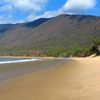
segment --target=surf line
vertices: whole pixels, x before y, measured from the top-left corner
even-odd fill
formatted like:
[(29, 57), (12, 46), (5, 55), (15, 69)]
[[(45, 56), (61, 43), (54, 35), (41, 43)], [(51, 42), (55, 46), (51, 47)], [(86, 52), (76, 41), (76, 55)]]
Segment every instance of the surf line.
[(0, 62), (0, 64), (7, 64), (16, 63), (29, 62), (41, 60), (43, 59), (24, 59), (26, 60), (21, 60), (9, 61), (4, 61)]

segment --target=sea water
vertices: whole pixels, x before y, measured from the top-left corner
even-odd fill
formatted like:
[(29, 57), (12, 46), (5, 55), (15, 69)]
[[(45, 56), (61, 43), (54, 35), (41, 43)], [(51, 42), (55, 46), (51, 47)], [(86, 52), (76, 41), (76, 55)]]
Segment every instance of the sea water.
[(4, 64), (15, 63), (25, 62), (29, 62), (39, 60), (41, 59), (29, 58), (31, 59), (21, 58), (0, 58), (0, 64)]

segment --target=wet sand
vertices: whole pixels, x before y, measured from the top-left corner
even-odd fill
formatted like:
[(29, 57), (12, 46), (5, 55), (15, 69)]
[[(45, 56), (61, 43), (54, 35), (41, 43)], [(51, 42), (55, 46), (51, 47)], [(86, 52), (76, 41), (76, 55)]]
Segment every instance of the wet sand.
[[(39, 65), (44, 66), (56, 66), (55, 68), (51, 68), (46, 70), (33, 71), (35, 72), (29, 74), (23, 75), (19, 77), (10, 80), (5, 84), (1, 84), (0, 87), (0, 99), (3, 100), (100, 100), (100, 57), (96, 57), (92, 58), (88, 57), (89, 58), (73, 58), (73, 60), (68, 61), (64, 59), (56, 60), (49, 60), (49, 65), (48, 63), (44, 64), (44, 62)], [(64, 63), (61, 63), (62, 62)]]
[(57, 59), (45, 58), (41, 58), (42, 60), (33, 61), (32, 63), (32, 61), (28, 62), (18, 63), (4, 64), (0, 64), (0, 83), (2, 83), (2, 81), (9, 80), (16, 77), (28, 74), (34, 72), (39, 72), (40, 71), (52, 69), (60, 67), (65, 63), (67, 63), (65, 62), (69, 60), (65, 59)]

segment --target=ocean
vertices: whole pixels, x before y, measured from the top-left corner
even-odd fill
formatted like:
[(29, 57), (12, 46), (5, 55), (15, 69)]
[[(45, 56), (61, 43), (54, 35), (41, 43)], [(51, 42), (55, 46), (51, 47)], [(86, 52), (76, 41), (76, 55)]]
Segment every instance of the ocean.
[(27, 58), (0, 58), (0, 64), (5, 64), (14, 63), (27, 62), (39, 60), (41, 59), (35, 59), (29, 58), (31, 59)]

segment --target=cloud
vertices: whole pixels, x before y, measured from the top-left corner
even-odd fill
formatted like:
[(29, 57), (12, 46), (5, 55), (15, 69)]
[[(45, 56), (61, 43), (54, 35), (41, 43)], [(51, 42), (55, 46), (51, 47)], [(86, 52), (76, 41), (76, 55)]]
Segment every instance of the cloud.
[(56, 11), (48, 11), (44, 13), (44, 14), (36, 16), (33, 14), (29, 15), (26, 19), (26, 21), (33, 21), (33, 18), (35, 20), (41, 18), (49, 18), (60, 15), (60, 14), (64, 14), (62, 12)]
[[(25, 22), (27, 18), (24, 18), (30, 15), (34, 15), (34, 17), (36, 13), (43, 11), (45, 7), (48, 3), (49, 0), (2, 0), (2, 1), (0, 0), (0, 20), (1, 20), (0, 22), (1, 24), (4, 23), (2, 24), (7, 23), (12, 23), (23, 22), (23, 19)], [(18, 15), (19, 13), (19, 17)], [(17, 19), (16, 17), (17, 15)]]
[(62, 14), (66, 14), (64, 13), (69, 14), (82, 14), (86, 11), (90, 9), (93, 9), (96, 5), (96, 0), (67, 0), (65, 4), (59, 9), (55, 11), (48, 11), (43, 14), (42, 17), (46, 17), (47, 18), (56, 16)]
[[(44, 9), (50, 0), (2, 0), (2, 1), (0, 0), (1, 1), (0, 4), (0, 23), (12, 23), (32, 21), (39, 18), (48, 18), (56, 16), (62, 14), (66, 13), (67, 14), (81, 14), (86, 13), (84, 12), (90, 9), (94, 9), (96, 5), (96, 0), (66, 0), (65, 4), (60, 8), (57, 10), (48, 11), (44, 10)], [(38, 14), (41, 13), (43, 14)], [(19, 13), (19, 17), (18, 15)], [(16, 17), (17, 15), (17, 19)]]
[(43, 14), (38, 16), (30, 15), (27, 20), (37, 19), (42, 17), (43, 18), (48, 18), (60, 15), (61, 14), (66, 14), (64, 13), (69, 14), (82, 14), (86, 11), (90, 9), (93, 9), (96, 5), (96, 0), (67, 0), (65, 3), (60, 9), (52, 11), (47, 11)]
[(24, 11), (29, 11), (27, 12), (34, 11), (39, 11), (47, 4), (48, 0), (5, 0), (3, 1), (4, 5), (2, 6), (6, 6), (4, 7), (8, 6), (8, 5), (13, 7), (13, 9), (16, 9)]
[(68, 0), (61, 9), (61, 11), (65, 12), (74, 13), (84, 13), (82, 12), (86, 11), (90, 9), (93, 9), (96, 5), (96, 0)]
[(54, 10), (56, 11), (48, 11), (46, 12), (42, 15), (38, 16), (40, 19), (41, 17), (44, 18), (42, 17), (50, 18), (61, 14), (61, 12)]

